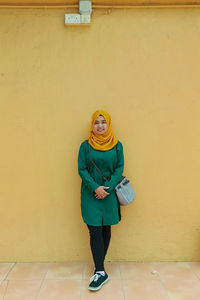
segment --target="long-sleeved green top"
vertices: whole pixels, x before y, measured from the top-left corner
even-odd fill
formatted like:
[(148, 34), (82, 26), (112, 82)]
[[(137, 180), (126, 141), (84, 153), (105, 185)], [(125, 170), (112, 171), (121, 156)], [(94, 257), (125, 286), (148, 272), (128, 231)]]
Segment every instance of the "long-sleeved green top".
[[(113, 225), (118, 223), (121, 219), (120, 206), (116, 195), (114, 189), (119, 182), (123, 173), (124, 167), (124, 162), (123, 147), (120, 141), (111, 149), (106, 151), (102, 151), (96, 150), (91, 146), (89, 144), (87, 139), (81, 145), (79, 150), (78, 159), (78, 170), (79, 174), (82, 179), (81, 190), (81, 212), (83, 220), (86, 224), (94, 226), (109, 225)], [(95, 191), (98, 187), (103, 185), (109, 187), (106, 191), (110, 194), (103, 199), (99, 199), (95, 198)], [(92, 163), (90, 158), (89, 151), (89, 146), (90, 148), (91, 158), (100, 170), (107, 180), (105, 182), (102, 177)]]

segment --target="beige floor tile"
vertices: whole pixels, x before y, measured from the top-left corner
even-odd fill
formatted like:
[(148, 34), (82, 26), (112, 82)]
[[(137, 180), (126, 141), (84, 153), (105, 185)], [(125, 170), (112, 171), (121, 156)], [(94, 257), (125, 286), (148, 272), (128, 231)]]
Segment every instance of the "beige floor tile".
[(154, 271), (154, 264), (149, 262), (145, 263), (147, 262), (121, 262), (119, 263), (121, 275), (122, 279), (137, 279), (139, 278), (144, 279), (159, 280), (158, 274), (155, 272)]
[(8, 281), (8, 284), (6, 292), (4, 298), (4, 300), (35, 300), (36, 297), (38, 293), (41, 283), (42, 282), (38, 280), (31, 281), (33, 280), (10, 280), (12, 281)]
[(169, 295), (170, 300), (199, 300), (200, 298), (200, 283), (198, 279), (194, 280), (187, 280), (180, 278), (166, 278), (163, 280), (163, 284), (167, 290)]
[(195, 281), (196, 277), (195, 274), (192, 272), (188, 264), (184, 262), (163, 262), (159, 263), (155, 263), (155, 268), (158, 272), (161, 278), (161, 279), (166, 278), (179, 278), (189, 280), (189, 279), (193, 280), (194, 279)]
[(0, 280), (6, 279), (5, 278), (6, 276), (12, 268), (14, 264), (15, 263), (0, 263)]
[(123, 287), (124, 289), (125, 299), (128, 300), (169, 300), (166, 289), (164, 287), (160, 281), (156, 280), (149, 279), (145, 279), (139, 278), (141, 279), (122, 280)]
[(94, 264), (89, 262), (86, 262), (84, 267), (83, 274), (83, 279), (88, 279), (93, 276), (94, 270)]
[(41, 280), (44, 276), (45, 275), (48, 268), (48, 263), (16, 263), (16, 264), (9, 274), (7, 278), (9, 280), (19, 280), (17, 279), (24, 280)]
[(48, 280), (46, 279), (43, 283), (39, 294), (37, 300), (80, 300), (80, 298), (81, 280), (61, 279)]
[[(117, 262), (112, 262), (106, 261), (104, 265), (105, 269), (105, 270), (109, 276), (110, 279), (120, 279), (119, 263)], [(83, 279), (88, 279), (93, 276), (94, 271), (94, 267), (93, 263), (86, 263), (85, 266), (83, 274)]]
[(188, 264), (191, 270), (191, 271), (195, 273), (200, 280), (200, 262), (189, 262), (186, 264)]
[(62, 263), (51, 263), (49, 266), (48, 271), (46, 277), (46, 279), (82, 279), (83, 270), (84, 270), (85, 263), (81, 262), (64, 262)]
[(7, 288), (8, 282), (6, 279), (5, 281), (1, 281), (0, 284), (0, 300), (3, 300), (4, 298), (5, 293)]
[(96, 291), (89, 291), (88, 288), (90, 282), (87, 280), (83, 280), (82, 285), (82, 287), (81, 300), (112, 300), (110, 299), (119, 300), (124, 300), (123, 292), (122, 289), (121, 284), (121, 280), (117, 279), (110, 279), (109, 281), (104, 284), (100, 290)]

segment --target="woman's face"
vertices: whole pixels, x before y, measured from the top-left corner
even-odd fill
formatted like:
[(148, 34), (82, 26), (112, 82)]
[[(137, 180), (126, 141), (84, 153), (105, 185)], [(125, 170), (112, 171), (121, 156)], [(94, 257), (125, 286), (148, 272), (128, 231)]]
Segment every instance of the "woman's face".
[(107, 129), (108, 129), (108, 125), (107, 125), (106, 121), (103, 116), (100, 115), (95, 121), (93, 128), (93, 132), (96, 134), (102, 135), (102, 134), (106, 133)]

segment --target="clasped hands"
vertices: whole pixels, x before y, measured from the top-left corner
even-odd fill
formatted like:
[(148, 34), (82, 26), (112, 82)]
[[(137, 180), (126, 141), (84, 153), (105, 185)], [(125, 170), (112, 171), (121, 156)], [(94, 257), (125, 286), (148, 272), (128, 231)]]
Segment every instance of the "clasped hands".
[(105, 191), (107, 190), (105, 189), (109, 189), (109, 187), (101, 186), (99, 186), (95, 191), (95, 197), (98, 199), (104, 199), (107, 195), (108, 197), (109, 193)]

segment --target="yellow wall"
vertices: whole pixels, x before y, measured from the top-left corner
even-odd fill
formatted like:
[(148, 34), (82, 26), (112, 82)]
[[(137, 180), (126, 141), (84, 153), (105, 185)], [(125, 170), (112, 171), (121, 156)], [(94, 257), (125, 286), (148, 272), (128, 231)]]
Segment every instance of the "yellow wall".
[(200, 191), (199, 187), (200, 161), (199, 157), (200, 113), (200, 57), (199, 53), (200, 45), (200, 9), (179, 9), (153, 9), (93, 10), (91, 27), (68, 28), (64, 26), (64, 14), (70, 10), (62, 9), (0, 9), (0, 127), (1, 133), (0, 162), (0, 237), (0, 261), (46, 261), (91, 260), (88, 231), (81, 218), (80, 203), (80, 179), (77, 172), (77, 156), (80, 143), (87, 138), (91, 115), (94, 110), (101, 108), (108, 110), (112, 116), (114, 129), (117, 137), (123, 142), (125, 155), (125, 172), (135, 189), (138, 198), (128, 207), (122, 207), (122, 222), (112, 227), (112, 239), (107, 258), (111, 260), (170, 260), (200, 260)]

